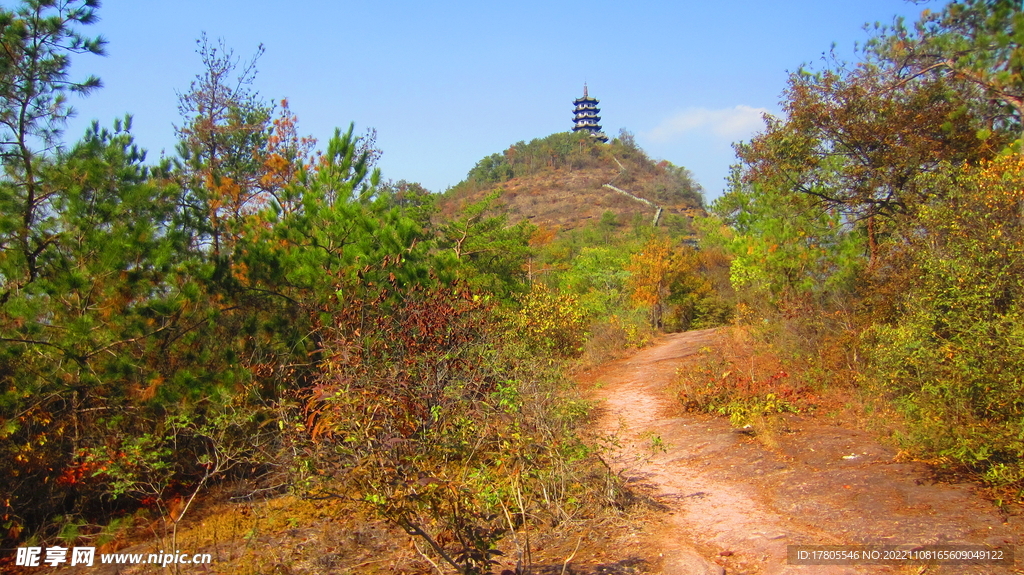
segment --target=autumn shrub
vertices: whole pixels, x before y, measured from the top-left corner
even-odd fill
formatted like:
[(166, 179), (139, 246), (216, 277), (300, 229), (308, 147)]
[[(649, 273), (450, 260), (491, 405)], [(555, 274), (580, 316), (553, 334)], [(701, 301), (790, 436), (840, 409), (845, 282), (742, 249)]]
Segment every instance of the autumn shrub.
[[(468, 473), (483, 462), (473, 459), (481, 437), (493, 438), (475, 412), (476, 403), (500, 393), (498, 381), (484, 373), (467, 374), (470, 351), (480, 306), (463, 295), (434, 291), (404, 297), (402, 308), (380, 314), (384, 294), (371, 302), (339, 297), (333, 325), (325, 329), (323, 374), (307, 400), (307, 431), (318, 456), (309, 461), (309, 482), (324, 476), (341, 479), (323, 486), (367, 503), (411, 534), (421, 536), (453, 565), (485, 570), (491, 558), (494, 542), (501, 532), (501, 524), (480, 512), (482, 496)], [(433, 529), (437, 521), (439, 531), (458, 540), (458, 549), (449, 552)], [(369, 312), (372, 322), (363, 330), (351, 327)], [(321, 485), (309, 484), (315, 495)]]
[(746, 329), (732, 328), (717, 338), (715, 348), (703, 347), (694, 361), (688, 362), (678, 369), (675, 387), (679, 399), (685, 409), (728, 416), (732, 424), (738, 427), (748, 426), (785, 412), (798, 412), (815, 404), (817, 394), (799, 378), (791, 375), (779, 358), (765, 349), (760, 349), (751, 342)]
[(530, 292), (519, 298), (518, 307), (506, 313), (506, 321), (509, 331), (521, 339), (526, 346), (541, 353), (562, 357), (575, 357), (582, 353), (588, 337), (589, 319), (577, 296), (548, 288), (540, 283), (534, 283)]
[[(864, 365), (859, 335), (868, 322), (857, 315), (865, 263), (863, 234), (841, 210), (832, 209), (805, 194), (794, 192), (785, 178), (778, 180), (752, 175), (750, 165), (738, 170), (730, 191), (712, 206), (716, 215), (697, 221), (712, 280), (727, 260), (729, 286), (716, 289), (736, 302), (735, 307), (722, 306), (725, 300), (709, 302), (711, 316), (727, 317), (746, 333), (757, 354), (774, 357), (786, 367), (779, 368), (819, 390), (834, 385), (847, 385), (854, 380), (854, 373)], [(756, 155), (756, 150), (740, 147), (741, 157)]]
[(500, 551), (497, 545), (506, 534), (537, 522), (556, 523), (572, 519), (583, 509), (608, 502), (594, 500), (607, 490), (592, 487), (607, 480), (590, 449), (574, 433), (588, 406), (560, 390), (557, 362), (536, 361), (540, 348), (527, 348), (517, 331), (503, 333), (489, 304), (460, 287), (401, 287), (385, 281), (371, 298), (337, 295), (330, 323), (323, 328), (323, 372), (305, 399), (306, 421), (295, 431), (305, 436), (307, 454), (296, 463), (296, 483), (309, 497), (341, 497), (361, 501), (375, 512), (426, 542), (436, 555), (464, 573), (486, 572)]
[(589, 330), (589, 336), (583, 347), (582, 362), (584, 366), (596, 366), (604, 362), (617, 358), (630, 350), (641, 349), (650, 343), (655, 335), (654, 330), (649, 325), (645, 314), (627, 310), (623, 313), (613, 315), (593, 322)]
[(1019, 156), (1007, 156), (972, 170), (952, 171), (926, 178), (934, 196), (919, 210), (917, 221), (903, 230), (900, 239), (908, 248), (911, 280), (894, 303), (896, 314), (871, 329), (872, 379), (891, 397), (907, 419), (906, 447), (912, 451), (947, 458), (982, 472), (993, 482), (1010, 483), (1024, 480), (1024, 468), (1019, 464), (1024, 453), (1024, 327), (1024, 235), (1020, 211), (1024, 201), (1024, 163)]
[(612, 318), (608, 321), (595, 323), (590, 327), (590, 335), (585, 344), (581, 358), (584, 365), (589, 366), (595, 366), (616, 357), (628, 348), (627, 337), (627, 331), (618, 323), (617, 318)]

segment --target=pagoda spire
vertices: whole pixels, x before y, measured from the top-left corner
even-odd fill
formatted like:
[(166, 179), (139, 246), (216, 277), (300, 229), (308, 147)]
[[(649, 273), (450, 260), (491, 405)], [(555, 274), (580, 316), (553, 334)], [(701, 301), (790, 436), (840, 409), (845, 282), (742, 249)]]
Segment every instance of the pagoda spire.
[(583, 98), (577, 98), (574, 102), (574, 124), (573, 131), (584, 131), (601, 141), (606, 143), (609, 139), (602, 131), (600, 123), (599, 109), (597, 105), (599, 100), (589, 97), (587, 84), (584, 83)]

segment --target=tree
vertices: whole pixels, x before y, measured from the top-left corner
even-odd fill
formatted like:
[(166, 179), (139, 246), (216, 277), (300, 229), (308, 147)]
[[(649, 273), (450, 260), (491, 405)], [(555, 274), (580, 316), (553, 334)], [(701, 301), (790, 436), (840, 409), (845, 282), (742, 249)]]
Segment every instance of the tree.
[(431, 227), (431, 219), (437, 211), (436, 202), (436, 196), (417, 182), (408, 182), (404, 179), (394, 183), (389, 182), (381, 187), (380, 193), (386, 203), (399, 209), (404, 215), (413, 219), (425, 229)]
[(921, 209), (918, 222), (901, 230), (899, 241), (911, 279), (893, 296), (895, 313), (875, 323), (871, 331), (873, 374), (883, 389), (895, 396), (897, 405), (907, 418), (908, 432), (916, 448), (951, 458), (984, 473), (993, 483), (1013, 483), (1024, 479), (1022, 425), (1024, 414), (1024, 347), (1024, 231), (1018, 224), (1018, 206), (1024, 195), (1024, 160), (1018, 155), (1005, 155), (976, 167), (949, 170), (928, 178), (931, 189), (940, 190)]
[(1019, 137), (1024, 126), (1024, 13), (1020, 3), (1014, 0), (965, 0), (951, 2), (940, 12), (925, 11), (911, 31), (900, 21), (872, 40), (869, 47), (873, 55), (892, 64), (895, 72), (905, 83), (922, 76), (951, 77), (973, 84), (981, 90), (982, 98), (994, 98), (1005, 106), (1004, 111), (990, 110), (988, 129), (1014, 130)]
[(232, 236), (244, 214), (251, 213), (268, 200), (260, 185), (265, 171), (265, 154), (270, 135), (273, 110), (251, 87), (256, 75), (256, 63), (265, 50), (261, 44), (254, 56), (243, 64), (221, 40), (214, 46), (204, 33), (197, 41), (197, 52), (202, 60), (204, 71), (197, 75), (187, 92), (179, 95), (179, 110), (186, 123), (177, 130), (180, 141), (178, 149), (183, 161), (183, 186), (192, 192), (197, 209), (208, 224), (213, 253), (219, 254), (233, 242)]
[(785, 309), (814, 303), (825, 308), (853, 292), (853, 286), (864, 261), (863, 236), (837, 209), (820, 204), (813, 196), (759, 181), (747, 184), (736, 173), (731, 190), (714, 203), (712, 209), (723, 222), (730, 226), (732, 233), (720, 240), (733, 256), (730, 266), (730, 279), (734, 288), (740, 291), (746, 303), (776, 309)]
[(47, 206), (57, 190), (41, 190), (39, 178), (40, 166), (59, 144), (59, 137), (66, 121), (74, 112), (67, 102), (67, 93), (87, 94), (101, 85), (99, 79), (91, 76), (79, 81), (69, 79), (70, 55), (88, 53), (102, 55), (105, 42), (101, 37), (90, 38), (81, 34), (75, 27), (96, 22), (97, 0), (28, 0), (13, 12), (0, 8), (0, 158), (4, 171), (0, 189), (0, 246), (3, 260), (17, 259), (18, 271), (0, 278), (0, 304), (6, 302), (12, 292), (35, 280), (39, 272), (38, 259), (52, 244), (54, 232), (47, 216), (51, 211)]
[(458, 263), (464, 279), (474, 288), (495, 294), (503, 298), (526, 289), (527, 277), (526, 264), (531, 251), (529, 241), (535, 227), (526, 220), (509, 226), (507, 214), (502, 211), (503, 206), (497, 203), (503, 190), (499, 189), (479, 201), (464, 207), (453, 220), (440, 225), (438, 229), (440, 247), (450, 253)]
[(618, 136), (615, 141), (615, 143), (619, 143), (626, 148), (635, 151), (639, 151), (640, 149), (635, 140), (634, 134), (626, 128), (621, 128)]
[(798, 73), (791, 76), (784, 106), (787, 120), (771, 119), (765, 132), (736, 151), (749, 170), (744, 173), (748, 181), (769, 182), (808, 195), (861, 220), (876, 215), (886, 217), (909, 213), (927, 192), (915, 186), (917, 173), (936, 169), (942, 161), (957, 162), (975, 160), (987, 153), (975, 135), (979, 126), (972, 115), (962, 110), (962, 100), (948, 83), (936, 78), (904, 82), (873, 66), (860, 66), (852, 70), (841, 68), (816, 74)]
[(273, 119), (271, 131), (262, 154), (262, 170), (258, 184), (259, 190), (287, 212), (297, 207), (284, 202), (282, 192), (288, 185), (294, 183), (299, 174), (316, 160), (311, 154), (317, 140), (308, 136), (300, 136), (297, 129), (298, 117), (291, 113), (287, 99), (282, 99), (279, 104), (277, 117)]
[[(150, 399), (180, 396), (195, 382), (176, 369), (195, 319), (188, 295), (193, 289), (186, 275), (189, 237), (178, 229), (174, 219), (180, 200), (179, 191), (142, 164), (145, 153), (134, 145), (127, 121), (116, 122), (113, 132), (93, 127), (73, 150), (46, 162), (39, 174), (39, 189), (49, 194), (47, 218), (51, 221), (48, 249), (39, 253), (34, 280), (10, 292), (0, 312), (0, 371), (5, 385), (0, 396), (0, 436), (3, 440), (3, 476), (14, 478), (0, 496), (13, 525), (38, 527), (55, 511), (75, 512), (94, 503), (87, 500), (101, 479), (82, 485), (41, 480), (80, 463), (82, 450), (118, 441), (115, 435), (145, 433), (155, 424)], [(0, 263), (0, 277), (17, 276), (19, 261), (5, 258)]]
[[(627, 282), (632, 299), (637, 306), (649, 308), (650, 326), (659, 329), (669, 323), (680, 329), (687, 329), (694, 316), (697, 303), (710, 295), (710, 283), (697, 275), (698, 260), (693, 249), (687, 246), (677, 246), (669, 238), (656, 236), (649, 239), (637, 253), (632, 254), (626, 268), (630, 275)], [(679, 307), (672, 313), (668, 313), (672, 304)]]
[[(1016, 0), (965, 0), (951, 2), (939, 13), (925, 11), (912, 33), (900, 22), (870, 43), (873, 53), (883, 60), (891, 62), (905, 82), (920, 77), (952, 78), (975, 87), (977, 94), (968, 100), (968, 105), (986, 120), (977, 130), (977, 138), (987, 141), (995, 133), (1004, 137), (992, 139), (999, 143), (1016, 140), (1017, 152), (1024, 155), (1024, 9)], [(1024, 199), (1018, 207), (1018, 223), (1024, 228)]]
[(589, 316), (602, 318), (610, 316), (623, 308), (626, 292), (625, 287), (630, 274), (623, 268), (629, 263), (629, 247), (614, 244), (614, 239), (607, 234), (603, 234), (607, 245), (585, 246), (567, 264), (567, 268), (556, 276), (561, 292), (577, 295), (581, 306), (587, 311)]

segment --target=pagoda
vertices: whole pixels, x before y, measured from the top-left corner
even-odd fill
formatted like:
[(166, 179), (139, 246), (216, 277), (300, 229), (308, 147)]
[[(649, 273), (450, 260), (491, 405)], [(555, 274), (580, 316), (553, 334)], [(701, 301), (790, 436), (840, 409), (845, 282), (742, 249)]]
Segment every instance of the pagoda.
[(584, 88), (583, 97), (574, 100), (574, 124), (573, 131), (586, 131), (592, 136), (604, 143), (608, 143), (608, 137), (603, 133), (599, 123), (600, 119), (599, 115), (600, 110), (597, 106), (599, 100), (589, 97), (586, 82)]

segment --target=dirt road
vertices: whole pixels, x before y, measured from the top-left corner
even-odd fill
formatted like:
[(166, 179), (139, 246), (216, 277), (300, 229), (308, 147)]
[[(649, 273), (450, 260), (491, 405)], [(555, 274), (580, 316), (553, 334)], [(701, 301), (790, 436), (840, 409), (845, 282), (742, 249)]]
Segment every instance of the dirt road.
[(600, 407), (597, 428), (602, 436), (614, 437), (613, 467), (631, 481), (642, 485), (667, 509), (668, 519), (653, 532), (651, 544), (660, 547), (663, 558), (658, 570), (673, 575), (712, 573), (744, 574), (947, 573), (1024, 573), (1018, 566), (889, 566), (881, 565), (823, 566), (793, 565), (787, 562), (787, 546), (802, 544), (825, 545), (881, 545), (972, 544), (1006, 549), (1020, 541), (1021, 520), (1006, 515), (975, 492), (974, 485), (936, 483), (927, 465), (894, 461), (895, 452), (875, 442), (867, 433), (835, 427), (811, 417), (795, 417), (788, 422), (789, 432), (779, 434), (777, 448), (770, 449), (753, 437), (731, 427), (725, 419), (683, 413), (668, 390), (678, 366), (704, 346), (715, 346), (712, 330), (670, 335), (634, 356), (605, 365), (592, 380)]

